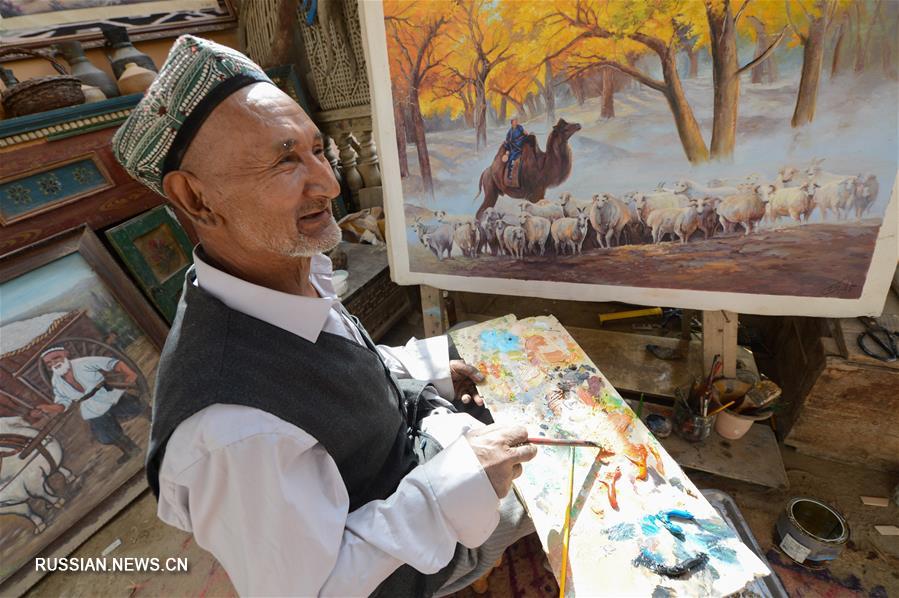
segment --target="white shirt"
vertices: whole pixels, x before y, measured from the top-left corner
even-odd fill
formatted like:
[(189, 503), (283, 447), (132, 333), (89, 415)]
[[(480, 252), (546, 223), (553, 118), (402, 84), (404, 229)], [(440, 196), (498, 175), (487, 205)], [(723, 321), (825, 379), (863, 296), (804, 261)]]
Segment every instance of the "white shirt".
[[(83, 390), (78, 390), (66, 381), (63, 376), (54, 372), (52, 378), (52, 384), (54, 396), (54, 402), (68, 408), (71, 403), (79, 399), (104, 381), (104, 371), (112, 371), (117, 364), (119, 360), (114, 358), (97, 356), (88, 356), (70, 360), (72, 374)], [(111, 407), (117, 403), (124, 391), (120, 389), (100, 389), (90, 398), (80, 403), (80, 412), (84, 420), (92, 419), (104, 415)]]
[[(159, 518), (169, 524), (194, 534), (197, 543), (218, 558), (240, 595), (343, 596), (367, 595), (404, 562), (427, 574), (437, 572), (452, 559), (456, 543), (475, 548), (485, 542), (499, 522), (499, 499), (463, 433), (481, 424), (466, 414), (436, 414), (425, 419), (422, 427), (446, 448), (433, 459), (413, 469), (388, 499), (372, 501), (349, 514), (349, 497), (335, 462), (316, 440), (301, 429), (267, 412), (244, 406), (218, 404), (205, 408), (180, 424), (170, 438), (160, 472)], [(321, 255), (312, 258), (310, 280), (322, 298), (310, 298), (282, 293), (240, 280), (209, 265), (194, 255), (198, 285), (230, 307), (315, 342), (322, 330), (361, 342), (357, 329), (344, 316), (330, 281), (331, 260)], [(410, 342), (401, 348), (378, 347), (393, 373), (433, 381), (444, 397), (452, 397), (446, 336)]]

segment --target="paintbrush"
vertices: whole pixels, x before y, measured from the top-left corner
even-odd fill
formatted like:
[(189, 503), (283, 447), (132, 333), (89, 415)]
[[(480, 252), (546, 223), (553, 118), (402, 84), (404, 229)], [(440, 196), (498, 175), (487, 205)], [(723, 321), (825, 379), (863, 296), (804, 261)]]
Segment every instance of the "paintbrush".
[(576, 446), (585, 447), (602, 448), (602, 446), (593, 441), (578, 439), (560, 439), (541, 437), (529, 437), (527, 440), (528, 443), (538, 445), (563, 446)]
[(737, 401), (733, 400), (723, 405), (718, 407), (708, 414), (708, 418), (731, 406)]
[(575, 465), (575, 449), (571, 448), (571, 460), (567, 501), (566, 510), (564, 519), (562, 543), (562, 559), (559, 582), (560, 593), (559, 594), (560, 598), (565, 598), (570, 537), (571, 525), (571, 514), (573, 503), (573, 497)]

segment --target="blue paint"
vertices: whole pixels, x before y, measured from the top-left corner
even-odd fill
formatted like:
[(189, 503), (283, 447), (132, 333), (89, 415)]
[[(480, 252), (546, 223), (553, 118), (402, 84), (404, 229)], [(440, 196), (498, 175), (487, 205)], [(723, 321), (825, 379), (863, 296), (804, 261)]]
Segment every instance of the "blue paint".
[(481, 333), (479, 338), (482, 351), (488, 351), (509, 352), (511, 351), (520, 350), (521, 344), (519, 337), (507, 332), (502, 332), (495, 330), (486, 330)]
[(718, 521), (710, 519), (696, 519), (696, 524), (719, 539), (732, 538), (736, 538), (736, 534), (722, 521)]
[(728, 547), (717, 544), (714, 546), (709, 546), (709, 554), (717, 560), (731, 564), (737, 563), (737, 555), (736, 551)]
[(626, 523), (620, 523), (607, 530), (606, 533), (609, 538), (614, 541), (621, 541), (633, 539), (635, 537), (636, 527), (634, 524)]
[(690, 521), (695, 521), (694, 517), (690, 512), (679, 509), (671, 509), (673, 510), (661, 511), (654, 515), (645, 516), (643, 523), (644, 532), (650, 525), (653, 530), (652, 534), (658, 532), (660, 525), (666, 529), (677, 538), (681, 540), (685, 540), (685, 533), (682, 527), (670, 520), (674, 518)]
[(655, 522), (655, 515), (649, 515), (644, 517), (641, 523), (641, 527), (644, 535), (654, 535), (659, 533), (660, 529)]

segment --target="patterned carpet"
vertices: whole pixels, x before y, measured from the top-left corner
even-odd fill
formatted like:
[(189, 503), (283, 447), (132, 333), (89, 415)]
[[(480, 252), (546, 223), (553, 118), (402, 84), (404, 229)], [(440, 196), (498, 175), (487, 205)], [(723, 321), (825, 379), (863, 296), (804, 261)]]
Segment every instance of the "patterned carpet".
[(477, 594), (471, 586), (453, 595), (454, 598), (522, 598), (558, 596), (559, 588), (553, 575), (546, 567), (547, 560), (536, 534), (531, 534), (516, 543), (506, 550), (501, 566), (493, 570), (489, 577), (487, 593)]

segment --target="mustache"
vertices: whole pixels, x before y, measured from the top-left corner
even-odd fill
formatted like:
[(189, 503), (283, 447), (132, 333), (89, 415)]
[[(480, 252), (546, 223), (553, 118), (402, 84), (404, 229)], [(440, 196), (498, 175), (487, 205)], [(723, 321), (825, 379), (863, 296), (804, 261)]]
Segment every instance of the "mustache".
[(319, 205), (314, 205), (310, 206), (305, 210), (301, 213), (300, 213), (298, 217), (301, 218), (326, 210), (330, 211), (331, 204), (329, 200)]

